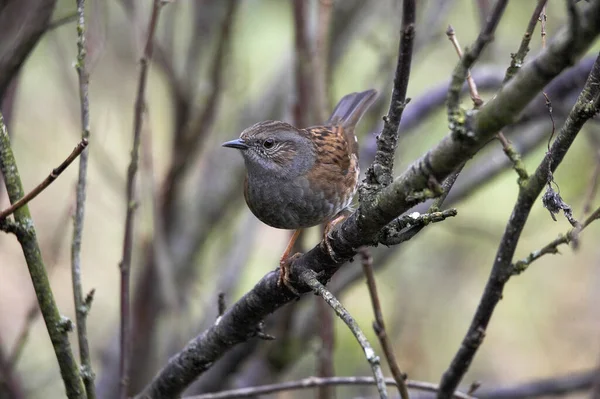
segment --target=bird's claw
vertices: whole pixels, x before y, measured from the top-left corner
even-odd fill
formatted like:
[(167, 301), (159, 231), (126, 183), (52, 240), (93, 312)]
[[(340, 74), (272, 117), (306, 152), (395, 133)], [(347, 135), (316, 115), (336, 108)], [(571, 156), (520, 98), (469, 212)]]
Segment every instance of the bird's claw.
[(341, 263), (342, 259), (338, 258), (333, 249), (331, 243), (332, 238), (329, 234), (329, 232), (327, 232), (324, 236), (323, 242), (324, 241), (327, 252), (331, 259), (336, 263)]
[(290, 268), (293, 262), (303, 254), (300, 253), (296, 253), (292, 256), (285, 258), (280, 259), (280, 272), (278, 282), (278, 286), (285, 286), (295, 295), (300, 297), (300, 293), (292, 286), (290, 278), (290, 272), (291, 272)]

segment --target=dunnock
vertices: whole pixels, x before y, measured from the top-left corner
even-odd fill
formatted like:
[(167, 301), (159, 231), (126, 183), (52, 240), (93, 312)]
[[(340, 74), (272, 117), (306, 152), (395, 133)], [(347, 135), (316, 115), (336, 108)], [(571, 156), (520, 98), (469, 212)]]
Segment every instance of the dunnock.
[(238, 139), (222, 143), (224, 147), (239, 149), (244, 159), (247, 172), (244, 188), (244, 194), (247, 205), (256, 217), (268, 225), (277, 228), (295, 230), (280, 261), (280, 282), (295, 292), (289, 281), (289, 255), (301, 229), (327, 223), (324, 238), (330, 256), (334, 257), (328, 234), (335, 225), (347, 217), (349, 207), (357, 188), (359, 172), (358, 155), (358, 145), (354, 130), (361, 117), (376, 98), (377, 93), (374, 89), (362, 92), (348, 94), (340, 100), (328, 121), (324, 125), (300, 129), (281, 121), (267, 121), (258, 123), (244, 130)]

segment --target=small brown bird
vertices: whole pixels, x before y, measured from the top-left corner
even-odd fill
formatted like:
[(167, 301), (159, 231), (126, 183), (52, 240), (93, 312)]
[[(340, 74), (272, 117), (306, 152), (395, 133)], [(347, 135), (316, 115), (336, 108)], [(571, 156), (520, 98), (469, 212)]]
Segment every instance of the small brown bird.
[(247, 205), (257, 218), (268, 225), (276, 228), (295, 230), (280, 262), (280, 284), (283, 283), (295, 293), (289, 282), (289, 255), (301, 229), (327, 223), (324, 237), (329, 254), (333, 257), (328, 235), (332, 228), (347, 217), (349, 207), (357, 188), (359, 172), (357, 139), (354, 133), (355, 126), (378, 95), (374, 89), (344, 96), (337, 105), (328, 121), (324, 125), (300, 129), (281, 121), (267, 121), (258, 123), (244, 130), (238, 139), (222, 143), (224, 147), (239, 149), (242, 153), (247, 171), (244, 188), (244, 194)]

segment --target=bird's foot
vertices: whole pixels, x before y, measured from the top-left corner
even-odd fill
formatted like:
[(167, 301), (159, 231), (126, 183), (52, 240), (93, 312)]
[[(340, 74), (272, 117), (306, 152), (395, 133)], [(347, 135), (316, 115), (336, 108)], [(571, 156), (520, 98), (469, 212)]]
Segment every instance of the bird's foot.
[(292, 286), (290, 278), (291, 272), (291, 266), (294, 261), (302, 255), (301, 253), (295, 253), (294, 255), (287, 257), (282, 257), (280, 261), (280, 271), (278, 283), (280, 287), (283, 285), (295, 295), (300, 297), (300, 293)]

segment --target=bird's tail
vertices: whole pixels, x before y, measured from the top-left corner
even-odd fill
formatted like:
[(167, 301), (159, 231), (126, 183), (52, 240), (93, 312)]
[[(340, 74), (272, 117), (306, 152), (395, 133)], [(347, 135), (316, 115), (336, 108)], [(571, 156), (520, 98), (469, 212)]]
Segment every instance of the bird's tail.
[(350, 128), (352, 131), (366, 111), (377, 97), (377, 91), (373, 89), (362, 92), (351, 93), (343, 97), (338, 103), (334, 109), (331, 116), (327, 122), (327, 125), (339, 125), (346, 129)]

